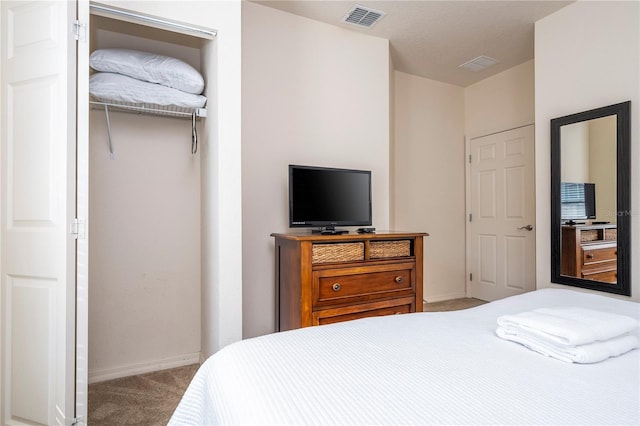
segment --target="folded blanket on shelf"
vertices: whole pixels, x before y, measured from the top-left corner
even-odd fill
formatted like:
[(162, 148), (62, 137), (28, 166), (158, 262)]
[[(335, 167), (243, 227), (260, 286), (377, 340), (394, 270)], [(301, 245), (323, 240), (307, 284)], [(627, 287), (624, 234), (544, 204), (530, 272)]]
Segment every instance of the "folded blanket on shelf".
[(631, 317), (577, 307), (561, 307), (559, 308), (544, 308), (513, 315), (505, 315), (498, 318), (498, 325), (504, 329), (511, 335), (531, 336), (537, 339), (555, 344), (568, 345), (581, 345), (606, 340), (626, 334), (638, 327), (638, 321)]
[(532, 350), (541, 354), (570, 363), (595, 363), (603, 361), (611, 357), (616, 357), (639, 347), (638, 337), (627, 334), (606, 340), (580, 345), (573, 345), (557, 344), (545, 339), (540, 339), (531, 335), (524, 335), (511, 332), (501, 327), (497, 327), (496, 334), (501, 338), (519, 343)]
[(205, 96), (188, 93), (183, 91), (158, 84), (143, 81), (119, 74), (106, 73), (95, 73), (90, 77), (89, 86), (89, 91), (92, 96), (104, 101), (110, 101), (127, 102), (137, 104), (142, 104), (171, 105), (188, 108), (202, 108), (206, 103), (207, 98)]

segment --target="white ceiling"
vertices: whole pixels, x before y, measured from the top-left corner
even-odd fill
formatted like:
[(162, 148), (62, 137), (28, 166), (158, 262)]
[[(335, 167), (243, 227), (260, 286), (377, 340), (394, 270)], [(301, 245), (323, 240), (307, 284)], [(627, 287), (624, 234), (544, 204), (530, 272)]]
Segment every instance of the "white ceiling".
[[(399, 71), (464, 87), (534, 58), (534, 22), (571, 3), (573, 1), (523, 0), (486, 1), (482, 0), (456, 1), (401, 1), (333, 1), (297, 0), (279, 1), (251, 0), (257, 3), (355, 31), (389, 40), (394, 68)], [(360, 28), (340, 21), (355, 3), (387, 13), (384, 17), (371, 28)], [(475, 72), (457, 68), (462, 64), (481, 55), (489, 56), (500, 62), (485, 70)]]

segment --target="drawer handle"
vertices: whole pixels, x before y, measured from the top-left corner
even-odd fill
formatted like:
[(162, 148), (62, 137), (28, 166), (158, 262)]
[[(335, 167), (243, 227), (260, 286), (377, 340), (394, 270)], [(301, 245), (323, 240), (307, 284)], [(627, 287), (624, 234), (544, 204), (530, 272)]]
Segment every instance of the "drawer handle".
[(590, 253), (588, 254), (587, 254), (586, 258), (589, 259), (593, 259), (594, 257), (594, 255)]
[(404, 280), (405, 279), (401, 276), (396, 276), (395, 278), (395, 282), (399, 284), (401, 284)]
[(339, 283), (334, 283), (332, 287), (333, 291), (337, 292), (338, 291), (341, 289), (341, 284)]

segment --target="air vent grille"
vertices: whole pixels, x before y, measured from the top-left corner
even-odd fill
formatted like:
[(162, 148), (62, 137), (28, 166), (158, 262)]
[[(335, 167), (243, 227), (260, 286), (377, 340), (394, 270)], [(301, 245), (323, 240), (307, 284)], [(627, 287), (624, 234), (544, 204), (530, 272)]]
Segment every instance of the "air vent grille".
[(459, 68), (467, 69), (475, 72), (483, 70), (499, 62), (499, 61), (493, 58), (486, 56), (479, 56), (459, 66)]
[(376, 10), (359, 5), (355, 4), (343, 18), (342, 22), (363, 27), (371, 28), (371, 27), (384, 17), (385, 13), (381, 11)]

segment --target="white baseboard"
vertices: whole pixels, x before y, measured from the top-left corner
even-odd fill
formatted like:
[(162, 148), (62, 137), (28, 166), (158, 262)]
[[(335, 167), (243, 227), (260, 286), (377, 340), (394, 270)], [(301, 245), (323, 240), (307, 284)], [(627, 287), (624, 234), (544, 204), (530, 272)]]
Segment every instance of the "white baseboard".
[(456, 299), (462, 298), (466, 298), (467, 296), (465, 292), (460, 292), (456, 293), (451, 293), (442, 295), (438, 295), (430, 296), (424, 300), (425, 302), (430, 303), (438, 302)]
[(180, 367), (188, 365), (200, 363), (203, 354), (199, 353), (186, 354), (175, 357), (141, 363), (125, 365), (119, 367), (89, 371), (88, 380), (88, 384), (109, 380), (166, 369)]

